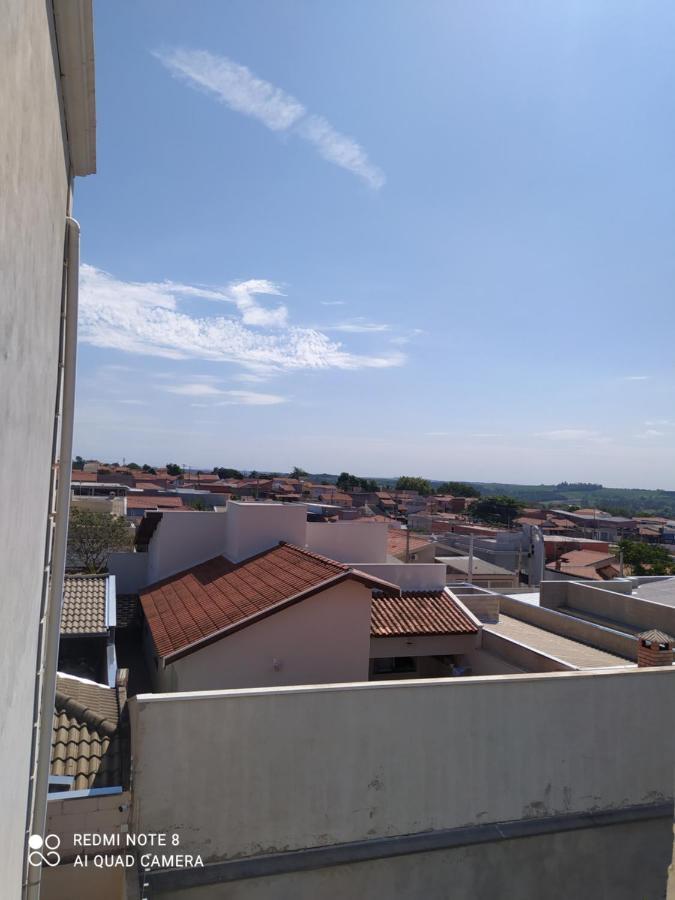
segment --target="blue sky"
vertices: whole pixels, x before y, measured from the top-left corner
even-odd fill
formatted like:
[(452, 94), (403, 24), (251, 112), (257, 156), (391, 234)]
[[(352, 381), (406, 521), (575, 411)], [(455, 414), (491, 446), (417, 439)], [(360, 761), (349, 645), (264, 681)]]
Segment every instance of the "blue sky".
[(87, 457), (284, 470), (296, 464), (309, 470), (523, 482), (591, 480), (610, 485), (675, 489), (672, 449), (675, 433), (673, 335), (675, 276), (675, 53), (675, 6), (666, 2), (452, 2), (448, 0), (235, 0), (198, 3), (146, 0), (95, 4), (99, 173), (76, 184), (75, 209), (84, 233), (75, 451)]

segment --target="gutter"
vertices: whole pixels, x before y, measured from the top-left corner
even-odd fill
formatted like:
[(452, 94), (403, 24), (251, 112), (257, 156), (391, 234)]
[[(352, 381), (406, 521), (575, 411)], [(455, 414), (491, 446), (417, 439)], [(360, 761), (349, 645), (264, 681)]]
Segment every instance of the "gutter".
[[(60, 415), (60, 441), (58, 463), (58, 475), (51, 575), (44, 627), (44, 651), (39, 676), (41, 681), (37, 725), (38, 732), (34, 790), (34, 809), (31, 830), (33, 834), (43, 835), (45, 828), (51, 756), (52, 726), (56, 687), (56, 680), (66, 557), (72, 459), (78, 314), (80, 226), (76, 219), (66, 216), (66, 242), (65, 275), (66, 279), (65, 306), (61, 316), (65, 319), (64, 351), (59, 364), (59, 379), (62, 383), (62, 399)], [(29, 869), (26, 896), (30, 900), (38, 900), (40, 891), (41, 867), (32, 865)]]

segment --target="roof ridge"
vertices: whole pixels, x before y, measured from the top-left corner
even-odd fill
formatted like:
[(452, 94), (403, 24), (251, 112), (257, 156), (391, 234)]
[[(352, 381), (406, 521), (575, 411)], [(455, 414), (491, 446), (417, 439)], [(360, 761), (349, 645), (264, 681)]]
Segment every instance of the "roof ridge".
[(118, 723), (98, 713), (90, 707), (61, 692), (57, 691), (55, 695), (55, 708), (66, 713), (68, 715), (81, 721), (89, 727), (105, 734), (111, 736), (117, 731)]
[(307, 548), (285, 541), (280, 541), (278, 546), (285, 546), (300, 552), (304, 555), (322, 562), (331, 564), (345, 571), (352, 571), (355, 567), (351, 566), (310, 550)]

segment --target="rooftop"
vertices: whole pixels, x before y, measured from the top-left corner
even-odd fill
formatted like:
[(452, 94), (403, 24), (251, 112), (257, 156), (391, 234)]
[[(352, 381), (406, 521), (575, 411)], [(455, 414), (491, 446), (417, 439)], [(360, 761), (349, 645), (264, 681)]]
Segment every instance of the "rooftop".
[(501, 613), (499, 623), (482, 625), (484, 630), (509, 638), (547, 655), (552, 656), (580, 669), (586, 669), (634, 665), (630, 660), (586, 645)]
[[(513, 575), (514, 573), (509, 570), (474, 556), (472, 562), (472, 575)], [(468, 574), (470, 557), (466, 556), (437, 556), (435, 561), (444, 563), (449, 567), (459, 572)]]
[(139, 596), (158, 654), (162, 657), (177, 658), (270, 614), (348, 578), (355, 578), (372, 587), (395, 587), (349, 567), (290, 544), (282, 543), (235, 565), (222, 555), (165, 579), (143, 590)]
[(64, 579), (63, 603), (61, 619), (61, 635), (106, 635), (108, 631), (107, 614), (107, 595), (108, 575), (73, 575), (67, 574)]
[(473, 618), (448, 590), (419, 592), (405, 591), (399, 596), (388, 596), (378, 593), (373, 594), (371, 617), (371, 637), (414, 636), (456, 634), (476, 634), (479, 628)]
[(127, 742), (125, 729), (120, 727), (120, 713), (116, 689), (81, 679), (58, 674), (57, 679), (52, 741), (51, 774), (57, 776), (70, 776), (74, 778), (72, 789), (77, 790), (124, 785), (126, 768)]

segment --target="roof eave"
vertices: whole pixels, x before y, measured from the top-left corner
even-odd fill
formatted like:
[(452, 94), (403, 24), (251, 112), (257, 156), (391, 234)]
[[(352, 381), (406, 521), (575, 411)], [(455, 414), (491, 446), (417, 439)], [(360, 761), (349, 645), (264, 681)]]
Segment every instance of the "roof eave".
[(78, 176), (93, 174), (96, 170), (96, 126), (93, 15), (91, 0), (53, 0), (54, 20), (70, 159), (72, 174)]

